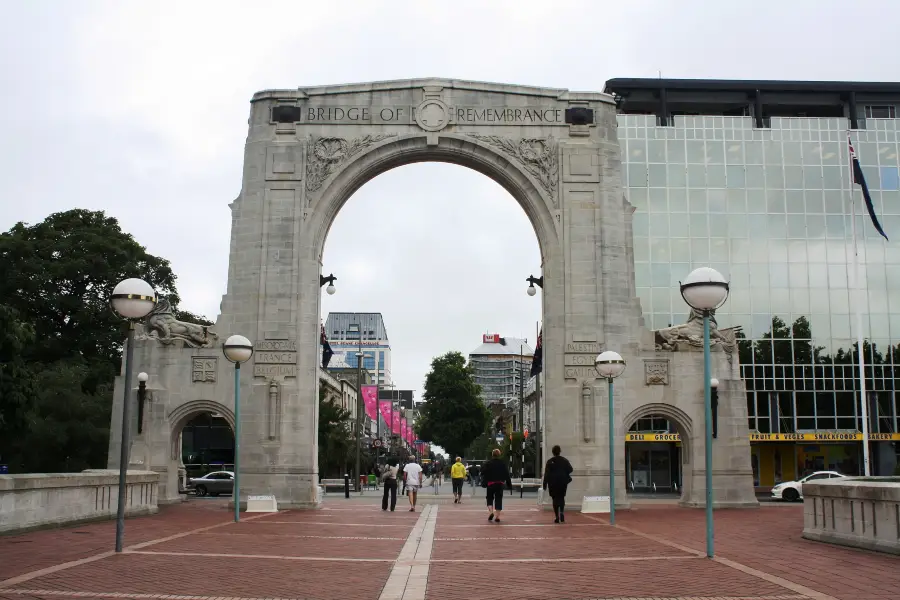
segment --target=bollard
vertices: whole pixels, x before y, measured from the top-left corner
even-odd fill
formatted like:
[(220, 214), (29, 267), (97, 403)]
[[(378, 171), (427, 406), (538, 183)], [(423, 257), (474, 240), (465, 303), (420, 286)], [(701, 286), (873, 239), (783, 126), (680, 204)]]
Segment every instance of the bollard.
[(345, 498), (349, 498), (350, 496), (350, 481), (349, 474), (345, 473), (344, 478), (344, 490)]

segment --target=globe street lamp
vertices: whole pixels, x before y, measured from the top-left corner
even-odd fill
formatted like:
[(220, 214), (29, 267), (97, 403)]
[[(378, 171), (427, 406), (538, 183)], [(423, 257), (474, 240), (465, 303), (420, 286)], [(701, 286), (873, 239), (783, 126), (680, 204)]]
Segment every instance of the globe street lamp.
[(534, 286), (536, 283), (539, 287), (543, 288), (543, 276), (536, 278), (532, 275), (525, 280), (530, 284), (526, 291), (529, 296), (536, 296), (536, 290)]
[(234, 416), (235, 420), (234, 437), (234, 484), (233, 488), (234, 510), (234, 521), (239, 522), (240, 506), (240, 486), (239, 482), (240, 466), (240, 437), (241, 427), (240, 404), (240, 365), (250, 359), (253, 353), (253, 346), (249, 339), (240, 335), (232, 335), (225, 342), (223, 346), (223, 352), (226, 359), (235, 364), (234, 389)]
[(130, 414), (131, 374), (133, 358), (134, 334), (134, 322), (148, 316), (156, 304), (156, 295), (149, 283), (137, 278), (130, 278), (122, 281), (115, 286), (110, 297), (111, 307), (118, 315), (128, 321), (128, 330), (124, 368), (124, 397), (122, 411), (122, 426), (120, 455), (118, 500), (115, 551), (122, 552), (124, 534), (127, 470), (129, 461), (130, 429)]
[(713, 529), (712, 454), (712, 411), (711, 392), (710, 335), (709, 321), (711, 313), (726, 302), (729, 292), (729, 284), (719, 272), (709, 267), (701, 267), (692, 271), (680, 285), (681, 294), (687, 305), (703, 314), (704, 382), (705, 430), (706, 531), (707, 540), (707, 557), (712, 558), (714, 554)]
[(608, 385), (608, 422), (609, 456), (610, 524), (615, 525), (615, 490), (614, 457), (615, 449), (614, 426), (614, 389), (613, 380), (624, 372), (626, 365), (625, 361), (618, 353), (608, 350), (598, 355), (595, 360), (595, 368), (601, 377), (607, 379)]
[(326, 282), (329, 284), (326, 289), (327, 295), (335, 295), (336, 289), (334, 283), (338, 278), (331, 273), (328, 277), (320, 275), (320, 287), (324, 286)]

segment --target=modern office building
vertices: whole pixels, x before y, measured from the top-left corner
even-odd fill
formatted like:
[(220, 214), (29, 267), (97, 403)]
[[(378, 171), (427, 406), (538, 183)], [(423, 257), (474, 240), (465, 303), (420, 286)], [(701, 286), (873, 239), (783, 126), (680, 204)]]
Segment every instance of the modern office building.
[(342, 367), (357, 369), (357, 353), (363, 353), (363, 367), (374, 375), (376, 383), (383, 385), (391, 383), (391, 352), (390, 345), (381, 313), (329, 313), (325, 323), (326, 336), (334, 353), (333, 360)]
[[(879, 220), (890, 239), (900, 239), (900, 162), (898, 158), (900, 83), (613, 79), (604, 88), (619, 104), (618, 130), (627, 198), (635, 209), (633, 224), (636, 283), (647, 326), (657, 329), (686, 322), (688, 309), (679, 292), (679, 282), (696, 266), (712, 266), (731, 281), (731, 296), (716, 315), (719, 327), (741, 326), (740, 358), (747, 389), (748, 423), (755, 483), (762, 488), (827, 468), (853, 475), (862, 471), (862, 429), (852, 273), (851, 192), (856, 203), (862, 319), (872, 475), (894, 474), (899, 446), (897, 377), (900, 361), (900, 244), (886, 241), (877, 233), (863, 207), (860, 187), (851, 183), (847, 137), (850, 132)], [(663, 418), (635, 422), (626, 454), (628, 479), (638, 489), (673, 489), (680, 481), (680, 447), (674, 428)]]
[(502, 337), (498, 334), (484, 334), (481, 345), (470, 353), (468, 359), (473, 366), (476, 383), (481, 386), (483, 402), (487, 405), (499, 404), (507, 406), (518, 403), (521, 388), (528, 381), (533, 355), (533, 350), (524, 339)]

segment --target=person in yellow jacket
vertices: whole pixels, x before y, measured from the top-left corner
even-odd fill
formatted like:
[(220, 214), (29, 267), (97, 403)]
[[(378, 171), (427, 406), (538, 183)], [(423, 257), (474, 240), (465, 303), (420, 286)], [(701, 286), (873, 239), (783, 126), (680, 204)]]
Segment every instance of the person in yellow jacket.
[(454, 498), (454, 503), (461, 503), (464, 483), (466, 475), (466, 467), (462, 463), (460, 457), (456, 457), (455, 463), (451, 466), (451, 475), (452, 487)]

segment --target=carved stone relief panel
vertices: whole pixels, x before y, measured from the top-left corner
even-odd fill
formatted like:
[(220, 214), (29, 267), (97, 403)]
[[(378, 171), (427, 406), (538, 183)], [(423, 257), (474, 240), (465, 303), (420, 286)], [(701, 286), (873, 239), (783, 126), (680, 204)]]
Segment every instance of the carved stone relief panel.
[(645, 381), (645, 385), (669, 385), (669, 361), (664, 359), (650, 359), (644, 361)]
[(215, 383), (217, 372), (217, 357), (192, 357), (192, 383)]
[(547, 138), (526, 138), (515, 140), (501, 136), (470, 133), (468, 135), (491, 146), (507, 154), (526, 169), (539, 183), (544, 190), (551, 198), (554, 204), (558, 206), (558, 186), (559, 168), (558, 143), (552, 136)]

